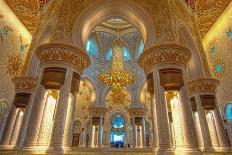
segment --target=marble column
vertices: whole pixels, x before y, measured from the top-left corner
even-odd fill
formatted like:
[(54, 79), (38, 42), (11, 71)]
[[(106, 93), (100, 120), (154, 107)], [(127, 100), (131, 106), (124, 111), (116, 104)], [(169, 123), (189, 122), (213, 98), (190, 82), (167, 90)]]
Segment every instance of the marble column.
[(94, 131), (95, 133), (92, 123), (92, 116), (90, 119), (90, 136), (89, 143), (89, 147), (94, 147), (94, 141), (93, 143), (94, 137)]
[(142, 117), (142, 146), (145, 147), (146, 147), (146, 122), (145, 117)]
[(83, 129), (82, 132), (82, 138), (81, 136), (82, 140), (82, 144), (81, 147), (86, 147), (86, 129)]
[(29, 104), (26, 106), (23, 118), (21, 126), (19, 133), (19, 137), (18, 137), (16, 146), (17, 148), (21, 148), (25, 137), (28, 123), (30, 114), (34, 99), (35, 95), (35, 93), (32, 93), (29, 101)]
[(2, 139), (1, 143), (1, 147), (5, 147), (4, 148), (9, 146), (9, 143), (13, 128), (16, 118), (17, 114), (17, 110), (18, 111), (16, 107), (14, 106), (16, 105), (12, 105), (7, 120), (4, 130)]
[(196, 152), (199, 152), (198, 145), (197, 146), (196, 132), (194, 124), (193, 117), (191, 109), (190, 101), (188, 91), (186, 85), (182, 86), (179, 92), (180, 109), (180, 113), (182, 121), (182, 126), (184, 135), (185, 151), (193, 152), (192, 151)]
[(229, 142), (228, 137), (226, 134), (226, 132), (223, 124), (221, 115), (220, 114), (219, 108), (218, 106), (213, 110), (213, 114), (215, 122), (217, 133), (219, 141), (220, 146), (220, 150), (222, 151), (226, 151), (230, 150)]
[(41, 122), (42, 118), (43, 110), (44, 110), (45, 102), (47, 96), (47, 92), (43, 85), (38, 84), (40, 85), (37, 87), (37, 91), (36, 91), (34, 100), (31, 111), (28, 123), (25, 137), (22, 148), (24, 149), (33, 150), (35, 147), (37, 143), (37, 140), (39, 132)]
[(11, 147), (14, 147), (16, 144), (20, 129), (24, 113), (23, 111), (19, 109), (17, 113), (17, 114), (14, 125), (11, 136), (9, 144)]
[(37, 141), (37, 147), (42, 147), (40, 148), (44, 147), (47, 148), (49, 143), (50, 135), (53, 121), (53, 117), (55, 110), (56, 104), (56, 100), (54, 103), (50, 103), (49, 100), (49, 95), (46, 100), (45, 106), (43, 111), (43, 116), (41, 122), (40, 129)]
[(137, 147), (137, 129), (135, 123), (135, 119), (136, 118), (132, 117), (132, 122), (133, 136), (133, 146), (136, 147)]
[[(197, 134), (198, 145), (199, 149), (203, 151), (204, 149), (204, 144), (202, 134), (203, 134), (201, 130), (199, 119), (198, 113), (196, 110), (194, 113), (194, 121)], [(210, 133), (210, 130), (209, 131)]]
[(172, 151), (171, 138), (169, 130), (168, 112), (167, 105), (165, 99), (165, 94), (164, 89), (160, 84), (158, 70), (156, 70), (153, 72), (154, 88), (155, 99), (156, 109), (156, 113), (157, 121), (159, 145), (158, 150), (159, 153), (162, 154), (162, 152), (169, 153), (167, 152)]
[(7, 115), (4, 115), (4, 116), (0, 118), (0, 142), (1, 142), (3, 135), (4, 129), (6, 125), (7, 117)]
[(59, 92), (59, 96), (57, 104), (55, 116), (52, 130), (49, 148), (49, 151), (56, 151), (61, 152), (63, 151), (62, 147), (64, 134), (65, 125), (67, 113), (68, 105), (70, 97), (71, 83), (72, 83), (73, 71), (71, 67), (68, 67), (66, 71), (66, 73), (64, 85), (62, 85)]
[(98, 133), (99, 131), (98, 136), (98, 146), (101, 147), (102, 147), (103, 131), (103, 118), (101, 115), (100, 120), (99, 129)]
[(216, 128), (215, 123), (212, 112), (210, 111), (208, 111), (207, 114), (207, 121), (209, 128), (211, 138), (213, 147), (215, 148), (213, 149), (219, 150), (220, 146), (218, 137)]
[(158, 138), (158, 130), (157, 121), (156, 112), (155, 114), (156, 110), (155, 96), (153, 93), (151, 96), (151, 108), (152, 124), (153, 129), (152, 131), (153, 147), (156, 149), (158, 149), (158, 141), (159, 143)]
[(184, 147), (184, 137), (183, 133), (182, 122), (180, 112), (180, 103), (177, 98), (178, 97), (174, 97), (170, 102), (171, 106), (172, 119), (173, 121), (174, 122), (170, 123), (170, 128), (171, 132), (173, 139), (172, 137), (172, 141), (173, 147), (174, 145), (176, 149), (183, 149)]
[(198, 117), (200, 125), (201, 132), (203, 140), (204, 146), (204, 151), (212, 151), (213, 147), (212, 145), (212, 141), (210, 135), (209, 129), (207, 121), (205, 114), (205, 111), (203, 105), (202, 107), (201, 99), (199, 95), (195, 95), (195, 97), (197, 108)]
[(68, 106), (68, 110), (66, 120), (66, 124), (64, 134), (64, 138), (63, 143), (64, 147), (71, 147), (72, 145), (73, 130), (74, 126), (74, 117), (76, 104), (77, 98), (75, 93), (73, 96), (72, 94), (72, 99)]

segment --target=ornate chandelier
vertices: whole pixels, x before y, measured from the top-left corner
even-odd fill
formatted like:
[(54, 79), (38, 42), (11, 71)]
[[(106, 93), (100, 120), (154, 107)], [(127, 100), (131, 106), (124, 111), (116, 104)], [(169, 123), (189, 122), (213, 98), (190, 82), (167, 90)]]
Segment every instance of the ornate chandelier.
[(123, 69), (124, 58), (123, 49), (123, 41), (121, 41), (118, 37), (112, 44), (112, 58), (111, 62), (110, 67), (106, 72), (100, 74), (99, 76), (99, 80), (104, 83), (110, 86), (112, 91), (111, 97), (112, 97), (114, 103), (123, 103), (124, 100), (125, 102), (126, 97), (125, 86), (133, 83), (135, 79), (134, 75), (127, 71)]

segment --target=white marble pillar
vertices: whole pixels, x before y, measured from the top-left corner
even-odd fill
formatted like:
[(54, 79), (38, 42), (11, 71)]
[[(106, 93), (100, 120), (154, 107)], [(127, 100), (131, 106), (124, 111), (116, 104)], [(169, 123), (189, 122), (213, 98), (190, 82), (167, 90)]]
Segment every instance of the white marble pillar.
[(193, 115), (194, 115), (194, 121), (196, 130), (197, 136), (198, 145), (199, 149), (203, 151), (204, 149), (204, 144), (202, 134), (203, 134), (201, 130), (199, 119), (198, 113), (196, 110)]
[(219, 139), (220, 149), (222, 151), (226, 151), (230, 150), (228, 135), (227, 137), (226, 132), (223, 124), (221, 115), (220, 114), (219, 108), (218, 106), (213, 110), (213, 114), (214, 118), (217, 131), (218, 139)]
[(158, 149), (158, 144), (159, 143), (158, 139), (159, 141), (158, 136), (158, 129), (157, 122), (156, 109), (155, 96), (153, 93), (151, 96), (151, 108), (152, 124), (153, 129), (152, 132), (152, 137), (153, 147), (156, 149)]
[(43, 85), (38, 84), (40, 85), (37, 87), (37, 91), (36, 91), (34, 100), (31, 111), (28, 123), (25, 137), (22, 148), (24, 149), (33, 150), (35, 147), (37, 143), (38, 134), (39, 134), (40, 125), (42, 118), (44, 108), (45, 104), (45, 101), (47, 96), (47, 92)]
[(135, 123), (135, 119), (132, 115), (132, 122), (133, 136), (133, 146), (136, 147), (137, 147), (137, 129)]
[(193, 152), (193, 151), (197, 153), (198, 151), (199, 153), (198, 144), (197, 146), (196, 132), (193, 119), (193, 115), (191, 109), (190, 101), (187, 88), (184, 84), (184, 86), (182, 86), (179, 92), (180, 113), (182, 121), (182, 126), (184, 135), (185, 151), (189, 151)]
[(20, 129), (24, 113), (23, 111), (19, 109), (17, 113), (17, 114), (14, 125), (11, 136), (9, 144), (11, 147), (14, 147), (16, 144)]
[(145, 117), (142, 117), (142, 146), (145, 147), (146, 147), (146, 122)]
[(88, 143), (89, 147), (93, 147), (94, 131), (93, 130), (92, 120), (92, 116), (90, 119), (90, 132), (89, 145)]
[(29, 104), (26, 106), (22, 122), (21, 127), (19, 133), (19, 137), (18, 137), (16, 146), (17, 148), (21, 148), (25, 137), (28, 123), (30, 114), (32, 107), (35, 95), (35, 92), (33, 92), (30, 97)]
[(72, 145), (73, 132), (74, 124), (74, 118), (76, 103), (77, 99), (76, 94), (71, 96), (71, 102), (69, 102), (68, 107), (67, 115), (66, 119), (66, 123), (64, 133), (63, 146), (67, 148), (67, 147), (71, 147)]
[(50, 98), (52, 97), (48, 95), (46, 99), (46, 101), (43, 112), (43, 116), (41, 122), (40, 129), (37, 141), (37, 147), (43, 148), (41, 147), (47, 148), (49, 144), (50, 135), (53, 121), (53, 116), (55, 111), (56, 103), (56, 99)]
[(66, 73), (64, 85), (62, 85), (59, 92), (59, 96), (56, 108), (56, 111), (53, 125), (50, 142), (49, 149), (49, 151), (62, 152), (63, 150), (62, 146), (63, 142), (64, 132), (66, 120), (68, 105), (70, 97), (71, 83), (72, 83), (73, 71), (71, 67), (68, 67), (66, 71)]
[(13, 106), (12, 104), (11, 108), (10, 112), (9, 112), (6, 124), (4, 130), (2, 139), (1, 143), (1, 147), (8, 147), (9, 145), (10, 138), (12, 133), (13, 128), (16, 118), (18, 110), (17, 109), (14, 104)]
[(81, 139), (82, 137), (82, 142), (81, 147), (86, 147), (86, 129), (83, 129), (82, 132), (82, 136)]
[(219, 141), (216, 128), (215, 123), (213, 116), (213, 113), (210, 111), (208, 111), (206, 115), (207, 121), (209, 128), (211, 138), (213, 147), (215, 148), (213, 149), (219, 150), (220, 144), (219, 146)]
[(94, 148), (95, 146), (95, 128), (96, 130), (95, 125), (91, 125), (91, 140), (90, 138), (91, 143), (91, 147)]
[(204, 151), (211, 151), (213, 150), (212, 141), (210, 136), (208, 124), (206, 119), (204, 107), (202, 106), (201, 99), (199, 95), (196, 95), (195, 98), (197, 107), (197, 111), (200, 125), (201, 132), (203, 140), (204, 146)]
[(135, 141), (134, 144), (135, 142), (135, 147), (138, 147), (139, 146), (138, 139), (139, 138), (138, 133), (138, 128), (136, 124), (135, 127), (135, 139), (134, 137)]
[(153, 73), (154, 86), (154, 90), (156, 107), (156, 114), (157, 120), (158, 134), (159, 144), (158, 151), (161, 155), (163, 152), (167, 153), (171, 151), (172, 151), (171, 138), (169, 130), (168, 112), (167, 105), (165, 98), (165, 94), (164, 89), (160, 84), (158, 70), (155, 70)]
[(6, 125), (7, 118), (7, 114), (6, 116), (2, 116), (0, 119), (0, 142), (1, 142), (3, 135), (4, 129)]
[(137, 133), (137, 146), (141, 148), (142, 146), (143, 148), (143, 143), (142, 130), (142, 125), (137, 125), (137, 131), (140, 131), (138, 132)]
[(98, 147), (102, 147), (103, 133), (103, 115), (102, 117), (101, 115), (100, 120), (99, 128), (98, 133), (99, 131), (98, 136)]
[(150, 135), (149, 142), (150, 146), (154, 146), (155, 148), (154, 144), (154, 140), (153, 129), (152, 128), (148, 129), (150, 130), (150, 134), (148, 135)]
[(182, 126), (182, 122), (180, 112), (180, 103), (177, 97), (177, 96), (173, 98), (170, 101), (171, 106), (172, 116), (173, 123), (170, 123), (170, 126), (173, 139), (173, 144), (176, 148), (177, 149), (183, 149), (185, 144), (184, 143), (184, 135)]

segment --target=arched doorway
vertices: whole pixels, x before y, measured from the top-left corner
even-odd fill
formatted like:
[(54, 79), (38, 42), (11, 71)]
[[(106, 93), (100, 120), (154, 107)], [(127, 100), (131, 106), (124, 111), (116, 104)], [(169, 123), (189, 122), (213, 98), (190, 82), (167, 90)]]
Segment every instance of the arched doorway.
[(118, 148), (119, 147), (124, 147), (125, 141), (126, 132), (124, 131), (126, 130), (125, 127), (125, 119), (121, 114), (117, 114), (113, 116), (111, 120), (111, 146), (114, 147)]
[(72, 146), (75, 147), (79, 147), (80, 142), (80, 138), (82, 127), (81, 121), (77, 119), (77, 120), (74, 121), (73, 137), (72, 142)]

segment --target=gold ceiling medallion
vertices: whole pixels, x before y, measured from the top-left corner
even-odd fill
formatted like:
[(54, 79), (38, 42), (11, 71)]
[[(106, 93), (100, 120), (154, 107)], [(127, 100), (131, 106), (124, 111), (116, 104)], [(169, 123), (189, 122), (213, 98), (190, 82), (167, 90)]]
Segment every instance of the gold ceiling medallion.
[(104, 73), (100, 73), (99, 78), (100, 81), (110, 86), (112, 91), (112, 95), (111, 96), (114, 103), (123, 103), (126, 99), (126, 93), (125, 86), (132, 84), (135, 80), (135, 79), (134, 75), (127, 71), (123, 69), (124, 58), (123, 53), (123, 41), (118, 38), (112, 44), (113, 53), (112, 57), (111, 64), (110, 68), (105, 72)]
[(20, 55), (21, 54), (13, 54), (8, 56), (7, 67), (7, 73), (11, 75), (9, 76), (15, 77), (20, 75), (22, 67), (23, 67), (23, 61)]

